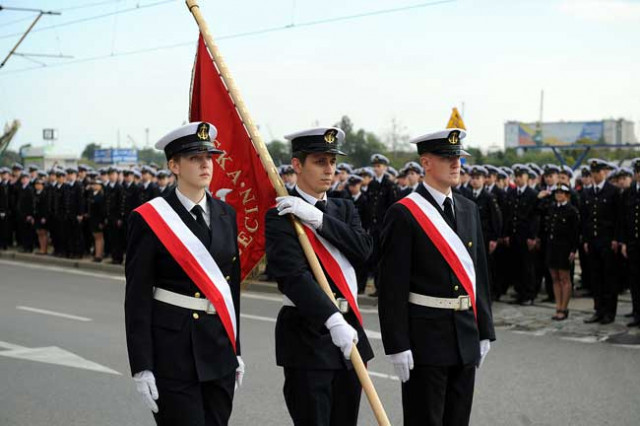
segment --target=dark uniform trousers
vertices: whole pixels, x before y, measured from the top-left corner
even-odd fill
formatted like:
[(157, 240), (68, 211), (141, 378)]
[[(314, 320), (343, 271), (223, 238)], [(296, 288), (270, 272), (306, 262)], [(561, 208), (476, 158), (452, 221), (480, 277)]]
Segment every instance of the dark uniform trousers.
[[(370, 224), (369, 203), (367, 194), (362, 192), (356, 201), (350, 194), (346, 198), (352, 200), (358, 211), (363, 229), (367, 232), (370, 228)], [(356, 273), (358, 285), (358, 293), (364, 293), (369, 275), (369, 268), (367, 264), (363, 264), (356, 268)]]
[(112, 186), (108, 185), (105, 188), (105, 205), (107, 222), (105, 232), (105, 239), (108, 244), (108, 249), (114, 263), (122, 263), (124, 255), (125, 229), (124, 218), (122, 214), (122, 200), (123, 188), (118, 182)]
[[(265, 227), (267, 261), (270, 266), (270, 272), (277, 282), (279, 290), (291, 300), (296, 307), (284, 306), (279, 313), (276, 326), (276, 363), (284, 368), (285, 382), (283, 391), (288, 410), (295, 425), (326, 425), (345, 426), (357, 424), (361, 388), (350, 361), (345, 360), (340, 350), (332, 342), (330, 334), (324, 324), (338, 309), (323, 292), (315, 280), (299, 243), (294, 229), (286, 216), (279, 216), (276, 208), (267, 211)], [(366, 263), (372, 248), (371, 238), (362, 229), (357, 210), (351, 200), (329, 198), (319, 234), (333, 244), (350, 262), (355, 268)], [(373, 353), (363, 328), (352, 311), (343, 315), (345, 319), (358, 333), (358, 349), (364, 362), (373, 358)], [(336, 297), (343, 297), (329, 275), (325, 275)], [(292, 195), (299, 196), (296, 190)]]
[[(475, 266), (477, 320), (472, 310), (460, 311), (432, 308), (408, 303), (410, 292), (439, 298), (456, 298), (468, 294), (440, 252), (405, 206), (398, 203), (390, 208), (384, 223), (380, 269), (379, 317), (384, 347), (387, 354), (397, 354), (411, 349), (415, 365), (408, 382), (402, 385), (404, 425), (468, 425), (471, 410), (476, 367), (480, 359), (480, 340), (496, 340), (490, 306), (491, 300), (486, 256), (478, 208), (473, 202), (460, 195), (454, 193), (455, 224), (453, 228), (465, 246)], [(445, 214), (422, 184), (416, 191), (435, 207), (446, 220)]]
[(588, 257), (590, 265), (591, 288), (594, 299), (594, 308), (596, 315), (603, 317), (615, 317), (616, 313), (619, 287), (616, 265), (616, 257), (611, 245), (612, 241), (619, 239), (622, 227), (620, 195), (616, 187), (606, 181), (603, 187), (596, 195), (594, 188), (587, 189), (582, 207), (583, 227), (583, 240), (588, 243)]
[(635, 181), (630, 188), (623, 195), (623, 222), (621, 235), (621, 239), (627, 246), (627, 262), (628, 266), (629, 282), (632, 298), (633, 314), (635, 320), (640, 320), (640, 189)]
[(9, 237), (10, 207), (10, 187), (8, 181), (0, 181), (0, 249), (7, 249), (10, 244)]
[(494, 298), (500, 295), (502, 290), (499, 284), (495, 252), (489, 255), (489, 245), (490, 241), (497, 241), (502, 231), (502, 214), (496, 197), (494, 194), (483, 189), (479, 194), (478, 197), (474, 197), (474, 191), (470, 188), (466, 196), (477, 204), (479, 211), (488, 264), (491, 293)]
[(75, 181), (73, 184), (67, 183), (63, 196), (64, 221), (63, 223), (65, 247), (66, 254), (72, 256), (82, 256), (83, 252), (83, 246), (82, 223), (78, 221), (77, 216), (83, 216), (85, 212), (84, 195), (84, 189), (79, 181)]
[(373, 251), (369, 261), (370, 271), (374, 272), (374, 283), (377, 289), (379, 287), (377, 277), (375, 273), (380, 257), (381, 232), (385, 215), (388, 209), (397, 199), (397, 188), (389, 179), (386, 174), (379, 183), (375, 178), (368, 184), (367, 195), (369, 202), (369, 210), (371, 217), (371, 225), (369, 232), (373, 239)]
[[(128, 253), (125, 266), (126, 279), (125, 318), (128, 352), (132, 375), (144, 370), (151, 370), (155, 376), (159, 395), (158, 403), (159, 412), (155, 416), (158, 425), (202, 426), (227, 425), (231, 411), (235, 382), (235, 371), (238, 365), (236, 354), (240, 355), (239, 338), (235, 353), (219, 317), (174, 306), (152, 299), (152, 288), (157, 287), (192, 297), (202, 297), (201, 291), (172, 257), (138, 212), (133, 212), (129, 218)], [(230, 206), (207, 195), (210, 212), (210, 231), (204, 230), (178, 200), (174, 189), (164, 197), (188, 227), (206, 246), (230, 285), (236, 313), (236, 320), (239, 327), (240, 299), (240, 266), (237, 239), (236, 214)]]
[(528, 249), (527, 240), (536, 238), (538, 234), (539, 220), (537, 205), (537, 192), (528, 185), (520, 196), (517, 189), (513, 189), (507, 194), (504, 232), (505, 236), (510, 238), (509, 263), (510, 276), (520, 300), (530, 300), (535, 298), (536, 294), (535, 267), (535, 252)]

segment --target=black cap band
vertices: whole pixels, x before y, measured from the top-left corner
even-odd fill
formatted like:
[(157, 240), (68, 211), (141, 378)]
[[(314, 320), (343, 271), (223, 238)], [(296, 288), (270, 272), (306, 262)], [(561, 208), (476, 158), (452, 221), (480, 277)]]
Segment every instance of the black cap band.
[(303, 136), (295, 138), (291, 141), (292, 147), (292, 152), (319, 153), (327, 153), (339, 155), (347, 155), (339, 150), (336, 142), (327, 142), (325, 135), (315, 135), (313, 136)]

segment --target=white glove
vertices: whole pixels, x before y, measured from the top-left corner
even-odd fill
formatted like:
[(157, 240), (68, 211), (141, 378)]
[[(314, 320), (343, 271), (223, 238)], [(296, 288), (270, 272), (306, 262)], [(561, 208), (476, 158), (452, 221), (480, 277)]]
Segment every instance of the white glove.
[(144, 370), (134, 375), (133, 379), (135, 382), (137, 391), (142, 395), (144, 403), (156, 414), (159, 410), (155, 401), (159, 398), (154, 375), (150, 370)]
[(479, 369), (482, 365), (486, 356), (489, 352), (491, 347), (490, 342), (488, 339), (486, 340), (481, 340), (480, 343), (480, 353), (481, 357), (478, 366)]
[(348, 324), (340, 312), (336, 312), (329, 317), (325, 323), (325, 325), (329, 330), (333, 344), (340, 348), (345, 358), (346, 359), (350, 359), (353, 343), (358, 344), (358, 335), (356, 330)]
[(237, 360), (239, 365), (236, 370), (236, 374), (235, 389), (236, 391), (242, 384), (243, 378), (245, 371), (245, 364), (240, 356), (237, 356)]
[(276, 205), (280, 216), (287, 214), (292, 214), (299, 218), (302, 221), (317, 230), (321, 227), (323, 219), (323, 214), (321, 210), (303, 200), (302, 198), (294, 196), (276, 197), (277, 205)]
[(414, 367), (414, 362), (411, 349), (406, 351), (394, 354), (388, 355), (388, 359), (393, 365), (396, 374), (403, 383), (408, 381), (410, 377), (410, 372)]

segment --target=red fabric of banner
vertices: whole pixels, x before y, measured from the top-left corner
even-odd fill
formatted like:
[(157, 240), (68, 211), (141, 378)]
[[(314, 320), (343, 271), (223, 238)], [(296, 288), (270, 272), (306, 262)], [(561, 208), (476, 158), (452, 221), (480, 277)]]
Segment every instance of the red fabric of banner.
[(265, 241), (263, 228), (266, 211), (274, 205), (276, 194), (272, 185), (230, 96), (209, 54), (202, 37), (200, 35), (193, 73), (191, 96), (190, 121), (206, 121), (213, 124), (218, 131), (216, 146), (225, 152), (214, 157), (214, 171), (210, 189), (213, 196), (226, 202), (234, 208), (237, 214), (238, 240), (241, 258), (242, 280), (252, 270), (264, 255)]

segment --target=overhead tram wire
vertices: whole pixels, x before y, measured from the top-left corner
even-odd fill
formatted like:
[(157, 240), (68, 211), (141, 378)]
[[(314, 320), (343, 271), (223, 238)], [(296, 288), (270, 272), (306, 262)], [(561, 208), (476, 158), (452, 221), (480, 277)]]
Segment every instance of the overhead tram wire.
[[(395, 13), (437, 5), (456, 2), (458, 0), (437, 0), (408, 6), (361, 13), (298, 23), (266, 28), (252, 31), (238, 33), (217, 37), (218, 40), (227, 40), (288, 30), (325, 24), (338, 21), (353, 20), (379, 15)], [(147, 48), (138, 49), (119, 53), (99, 55), (51, 65), (44, 67), (31, 67), (10, 71), (0, 72), (0, 77), (7, 75), (34, 70), (40, 70), (44, 69), (77, 64), (123, 56), (128, 56), (189, 46), (195, 46), (195, 40), (193, 40), (183, 42)]]
[[(58, 24), (48, 26), (35, 29), (31, 32), (38, 32), (72, 25), (76, 24), (104, 18), (115, 15), (137, 11), (170, 3), (174, 3), (174, 0), (164, 0), (151, 3), (140, 5), (126, 9), (123, 9), (118, 11), (101, 14), (69, 21)], [(20, 31), (19, 33), (15, 33), (0, 35), (0, 39), (5, 39), (23, 34)]]

